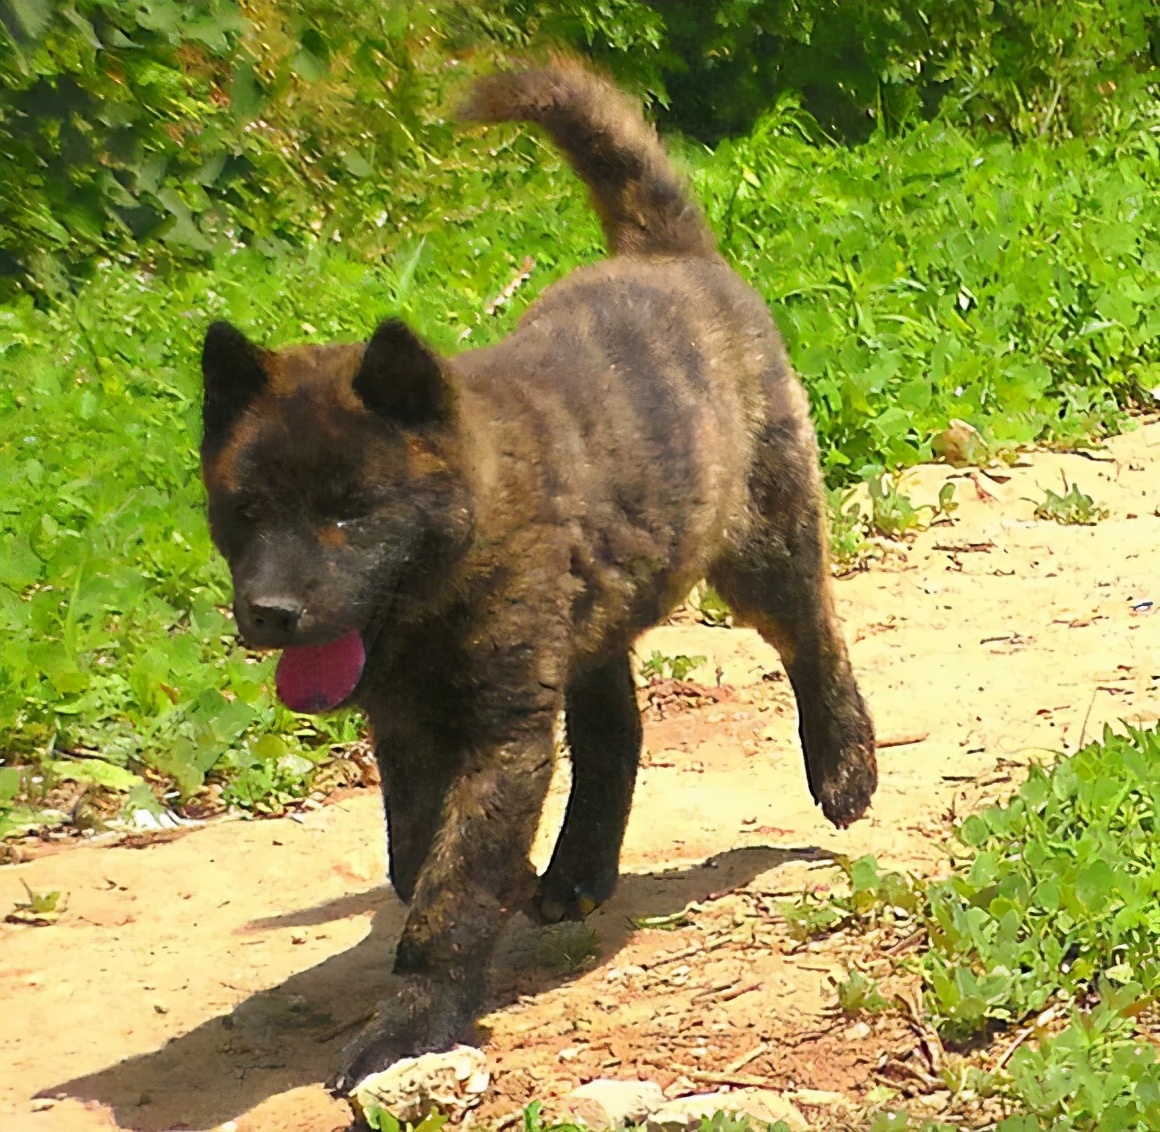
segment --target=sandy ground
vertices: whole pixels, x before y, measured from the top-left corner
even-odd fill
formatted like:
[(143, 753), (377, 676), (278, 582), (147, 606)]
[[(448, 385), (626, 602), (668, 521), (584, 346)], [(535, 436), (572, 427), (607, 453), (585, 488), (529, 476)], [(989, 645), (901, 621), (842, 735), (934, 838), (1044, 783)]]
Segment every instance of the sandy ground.
[[(479, 1117), (499, 1119), (534, 1097), (550, 1100), (592, 1076), (649, 1077), (674, 1093), (759, 1081), (788, 1094), (811, 1120), (872, 1087), (878, 1049), (900, 1040), (898, 1019), (851, 1026), (832, 1011), (844, 959), (822, 945), (796, 946), (772, 902), (833, 879), (829, 855), (873, 852), (889, 863), (930, 874), (944, 865), (953, 817), (1012, 790), (1028, 761), (1077, 746), (1117, 719), (1153, 724), (1160, 709), (1160, 618), (1140, 603), (1160, 599), (1160, 423), (1139, 428), (1089, 456), (1036, 453), (1008, 472), (1008, 482), (932, 466), (908, 474), (904, 489), (917, 502), (932, 502), (947, 476), (956, 477), (959, 511), (867, 571), (836, 583), (854, 663), (879, 730), (881, 783), (870, 818), (837, 832), (813, 808), (800, 766), (793, 701), (774, 653), (749, 631), (672, 623), (650, 633), (638, 651), (706, 656), (694, 679), (727, 687), (721, 703), (657, 703), (646, 710), (646, 755), (625, 847), (619, 893), (586, 924), (543, 930), (517, 918), (499, 950), (491, 1005), (477, 1033), (494, 1071)], [(321, 1088), (341, 1045), (375, 999), (391, 992), (390, 960), (404, 910), (384, 884), (384, 838), (378, 793), (360, 790), (311, 813), (274, 821), (223, 821), (169, 843), (136, 849), (83, 846), (0, 869), (0, 912), (11, 909), (29, 887), (68, 893), (67, 912), (50, 928), (0, 923), (0, 1127), (7, 1131), (208, 1129), (233, 1120), (237, 1129), (324, 1132), (349, 1127), (350, 1111)], [(1033, 520), (1033, 505), (1064, 472), (1111, 512), (1093, 528)], [(540, 852), (562, 807), (562, 779), (550, 802)]]

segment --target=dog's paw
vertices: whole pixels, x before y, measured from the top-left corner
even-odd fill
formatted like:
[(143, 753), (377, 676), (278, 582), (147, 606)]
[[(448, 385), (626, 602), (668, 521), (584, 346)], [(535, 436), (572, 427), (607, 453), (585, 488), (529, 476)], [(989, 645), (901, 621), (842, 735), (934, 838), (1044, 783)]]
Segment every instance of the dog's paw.
[(531, 903), (530, 916), (543, 925), (552, 925), (567, 921), (584, 921), (599, 905), (595, 900), (579, 891), (573, 898), (564, 900), (538, 892)]
[(801, 734), (811, 792), (827, 819), (839, 828), (844, 828), (865, 815), (878, 784), (874, 728), (859, 695), (854, 691), (845, 709), (834, 713), (815, 714), (802, 720)]
[(551, 925), (566, 921), (583, 921), (603, 903), (605, 898), (594, 894), (594, 890), (610, 892), (615, 883), (605, 883), (602, 877), (596, 884), (574, 883), (550, 869), (541, 880), (536, 892), (526, 909), (530, 918), (542, 924)]
[(470, 994), (466, 986), (459, 982), (413, 977), (407, 980), (397, 995), (380, 1003), (370, 1022), (341, 1052), (339, 1069), (330, 1083), (333, 1092), (346, 1094), (368, 1075), (381, 1072), (401, 1059), (431, 1052), (444, 1052), (457, 1043), (470, 1022)]
[(844, 750), (833, 771), (819, 784), (816, 797), (825, 817), (838, 828), (845, 828), (863, 816), (870, 806), (878, 781), (876, 757), (873, 744), (867, 746), (852, 746)]

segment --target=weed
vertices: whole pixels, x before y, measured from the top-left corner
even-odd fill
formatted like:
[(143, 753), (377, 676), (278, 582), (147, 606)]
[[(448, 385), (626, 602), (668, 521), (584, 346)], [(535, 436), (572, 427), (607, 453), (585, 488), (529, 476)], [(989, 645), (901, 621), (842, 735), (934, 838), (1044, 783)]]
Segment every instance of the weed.
[(525, 1109), (523, 1115), (523, 1132), (587, 1132), (585, 1125), (573, 1123), (551, 1123), (544, 1117), (542, 1101), (533, 1101)]
[(39, 926), (48, 926), (55, 922), (67, 906), (67, 898), (59, 891), (34, 892), (23, 879), (21, 882), (27, 894), (27, 901), (17, 901), (13, 911), (6, 916), (8, 922)]
[(555, 974), (571, 974), (587, 967), (592, 959), (598, 955), (599, 939), (594, 929), (583, 924), (568, 923), (545, 931), (540, 941), (538, 959), (541, 966)]
[(923, 512), (932, 510), (921, 506), (915, 507), (910, 499), (899, 490), (899, 482), (888, 474), (872, 477), (867, 483), (871, 506), (869, 525), (874, 533), (889, 539), (901, 539), (926, 527)]
[(448, 1121), (448, 1117), (436, 1112), (431, 1112), (416, 1125), (408, 1121), (401, 1122), (395, 1116), (379, 1105), (373, 1103), (366, 1106), (362, 1111), (363, 1118), (369, 1128), (376, 1132), (439, 1132)]
[(949, 519), (959, 505), (955, 499), (956, 485), (949, 480), (940, 488), (937, 499), (937, 503), (934, 509), (934, 517)]
[(706, 657), (702, 655), (690, 656), (682, 654), (671, 656), (664, 655), (658, 650), (654, 650), (649, 658), (641, 666), (641, 674), (647, 679), (671, 679), (682, 682), (697, 668), (706, 663)]
[(856, 490), (847, 486), (827, 489), (829, 512), (829, 543), (832, 568), (837, 575), (854, 573), (864, 565), (872, 549), (867, 539), (867, 525), (856, 497)]
[[(965, 819), (957, 832), (966, 852), (948, 879), (922, 884), (880, 868), (871, 856), (845, 864), (850, 892), (823, 902), (799, 901), (792, 927), (825, 931), (844, 924), (889, 921), (924, 933), (929, 943), (920, 960), (927, 1012), (945, 1042), (967, 1042), (1003, 1026), (1028, 1025), (1025, 1037), (1040, 1029), (1040, 1040), (1021, 1043), (995, 1083), (1017, 1114), (997, 1127), (1005, 1132), (1046, 1129), (1151, 1131), (1160, 1117), (1160, 1067), (1153, 1049), (1138, 1036), (1136, 1019), (1154, 1006), (1160, 967), (1160, 733), (1130, 729), (1123, 736), (1112, 733), (1047, 769), (1033, 767), (1026, 782), (1009, 802)], [(872, 1126), (883, 1129), (919, 1128), (896, 1114)], [(1043, 1030), (1049, 1017), (1059, 1022), (1054, 1031)]]
[(1081, 491), (1076, 483), (1069, 485), (1065, 475), (1061, 473), (1063, 481), (1064, 493), (1060, 494), (1048, 488), (1043, 499), (1036, 504), (1034, 515), (1036, 519), (1051, 520), (1064, 525), (1092, 525), (1109, 516), (1109, 511), (1095, 503), (1094, 499)]
[(720, 1111), (702, 1118), (697, 1132), (790, 1132), (789, 1126), (783, 1121), (779, 1120), (765, 1125), (763, 1129), (754, 1128), (751, 1118), (742, 1113)]
[(875, 980), (868, 978), (857, 970), (852, 970), (847, 977), (836, 985), (836, 990), (839, 1006), (847, 1015), (870, 1014), (880, 1013), (890, 1008), (890, 1002), (881, 995)]
[(732, 613), (728, 605), (712, 586), (705, 582), (700, 582), (690, 594), (688, 602), (702, 623), (712, 627), (729, 627), (733, 624)]
[[(533, 1101), (523, 1112), (523, 1132), (588, 1132), (584, 1124), (550, 1122), (544, 1117), (542, 1101)], [(701, 1119), (697, 1132), (758, 1132), (747, 1115), (732, 1112), (720, 1111)], [(779, 1120), (763, 1126), (760, 1132), (790, 1132), (789, 1125)], [(389, 1132), (399, 1132), (396, 1128)]]

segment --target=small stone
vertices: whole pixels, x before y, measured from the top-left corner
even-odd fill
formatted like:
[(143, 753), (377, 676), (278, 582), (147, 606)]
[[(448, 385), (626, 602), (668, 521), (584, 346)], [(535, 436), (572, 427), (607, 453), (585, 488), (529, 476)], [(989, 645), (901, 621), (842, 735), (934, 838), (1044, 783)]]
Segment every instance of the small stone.
[(629, 1124), (639, 1124), (652, 1110), (665, 1105), (665, 1097), (659, 1086), (650, 1081), (605, 1079), (597, 1078), (571, 1091), (560, 1102), (561, 1115), (567, 1120), (582, 1123), (593, 1129), (608, 1129), (621, 1128)]
[(47, 1111), (53, 1108), (55, 1104), (54, 1100), (50, 1098), (38, 1098), (31, 1101), (31, 1112), (42, 1112)]
[(808, 1124), (801, 1112), (783, 1095), (771, 1090), (751, 1088), (719, 1093), (688, 1096), (670, 1101), (652, 1112), (645, 1123), (646, 1132), (695, 1132), (700, 1128), (702, 1120), (720, 1112), (748, 1115), (758, 1126), (784, 1121), (792, 1132), (807, 1132)]
[(871, 1032), (871, 1027), (864, 1021), (860, 1021), (849, 1027), (846, 1031), (846, 1038), (852, 1041), (858, 1041), (867, 1038)]
[(404, 1058), (382, 1072), (368, 1076), (351, 1091), (352, 1102), (363, 1113), (372, 1103), (387, 1111), (401, 1123), (419, 1124), (429, 1113), (436, 1112), (446, 1116), (458, 1116), (479, 1103), (491, 1080), (484, 1054), (474, 1047), (458, 1046), (445, 1053), (429, 1053), (416, 1058)]
[(932, 438), (932, 449), (945, 463), (958, 468), (974, 465), (985, 466), (988, 456), (987, 446), (978, 430), (967, 422), (952, 418), (945, 430)]

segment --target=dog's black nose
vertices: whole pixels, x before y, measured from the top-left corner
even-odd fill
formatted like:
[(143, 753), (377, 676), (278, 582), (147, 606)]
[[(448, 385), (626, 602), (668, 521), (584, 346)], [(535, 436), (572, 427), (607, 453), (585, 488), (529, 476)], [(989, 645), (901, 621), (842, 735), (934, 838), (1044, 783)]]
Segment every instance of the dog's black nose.
[(254, 629), (267, 634), (289, 635), (295, 631), (304, 609), (302, 604), (290, 598), (280, 597), (265, 597), (249, 603), (249, 617)]

